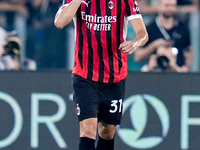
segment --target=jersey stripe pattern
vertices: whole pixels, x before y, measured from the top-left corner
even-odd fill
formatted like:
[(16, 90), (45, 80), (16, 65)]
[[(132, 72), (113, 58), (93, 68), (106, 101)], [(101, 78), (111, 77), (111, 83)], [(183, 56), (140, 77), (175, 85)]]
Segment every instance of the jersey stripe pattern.
[[(79, 75), (87, 79), (99, 82), (110, 83), (118, 82), (123, 79), (127, 77), (127, 56), (119, 49), (119, 45), (125, 41), (127, 31), (127, 27), (128, 20), (136, 18), (141, 17), (140, 13), (139, 8), (135, 0), (83, 0), (74, 18), (76, 37), (75, 49), (74, 64), (72, 73)], [(65, 3), (69, 4), (72, 0), (64, 0), (64, 5)]]

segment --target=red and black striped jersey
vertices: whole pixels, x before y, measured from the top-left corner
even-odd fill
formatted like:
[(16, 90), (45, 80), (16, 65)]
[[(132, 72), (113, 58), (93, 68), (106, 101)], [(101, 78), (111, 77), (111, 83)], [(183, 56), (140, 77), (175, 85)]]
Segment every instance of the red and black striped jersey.
[[(74, 64), (72, 73), (82, 76), (84, 78), (99, 82), (109, 83), (118, 82), (123, 79), (127, 77), (127, 56), (123, 51), (119, 49), (119, 45), (124, 42), (126, 37), (128, 20), (136, 18), (142, 18), (136, 1), (134, 0), (83, 0), (74, 18), (76, 36), (75, 49)], [(64, 5), (69, 3), (73, 0), (64, 0)]]

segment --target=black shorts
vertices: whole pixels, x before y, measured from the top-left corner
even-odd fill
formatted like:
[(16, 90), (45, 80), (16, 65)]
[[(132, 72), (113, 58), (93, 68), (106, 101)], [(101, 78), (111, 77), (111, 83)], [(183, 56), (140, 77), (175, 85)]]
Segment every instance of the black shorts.
[(76, 111), (79, 121), (81, 121), (85, 119), (94, 118), (98, 118), (98, 121), (103, 121), (106, 123), (115, 125), (120, 124), (122, 116), (123, 106), (123, 102), (125, 90), (125, 79), (119, 82), (115, 83), (104, 83), (96, 82), (82, 78), (82, 77), (75, 74), (73, 74), (73, 101), (75, 102), (76, 106)]

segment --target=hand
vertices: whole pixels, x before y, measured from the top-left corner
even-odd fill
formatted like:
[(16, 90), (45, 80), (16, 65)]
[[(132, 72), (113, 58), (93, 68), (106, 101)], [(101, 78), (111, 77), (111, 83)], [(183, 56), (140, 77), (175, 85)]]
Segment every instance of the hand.
[(169, 60), (169, 67), (175, 70), (177, 70), (178, 65), (177, 65), (176, 61), (176, 57), (172, 54), (168, 53), (168, 56), (166, 53), (166, 56)]
[(19, 61), (16, 59), (10, 59), (9, 66), (10, 69), (13, 70), (19, 70), (20, 66)]
[(157, 55), (153, 54), (155, 55), (151, 55), (148, 63), (148, 67), (149, 71), (153, 70), (154, 68), (158, 67), (157, 60)]
[(140, 46), (138, 42), (139, 41), (132, 42), (134, 41), (127, 41), (123, 42), (121, 45), (120, 43), (119, 49), (121, 49), (125, 54), (129, 55), (136, 51), (139, 46)]
[(177, 72), (181, 72), (184, 73), (185, 72), (189, 72), (189, 67), (184, 65), (185, 66), (177, 67), (176, 70)]
[(189, 72), (189, 67), (185, 65), (181, 66), (181, 72)]

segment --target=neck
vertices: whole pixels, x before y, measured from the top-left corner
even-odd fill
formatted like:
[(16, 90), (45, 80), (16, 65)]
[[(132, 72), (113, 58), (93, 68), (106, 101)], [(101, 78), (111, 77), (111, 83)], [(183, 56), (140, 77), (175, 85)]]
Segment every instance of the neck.
[(173, 17), (167, 18), (164, 17), (160, 15), (159, 18), (163, 27), (168, 30), (174, 27), (174, 18)]

